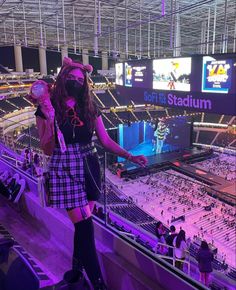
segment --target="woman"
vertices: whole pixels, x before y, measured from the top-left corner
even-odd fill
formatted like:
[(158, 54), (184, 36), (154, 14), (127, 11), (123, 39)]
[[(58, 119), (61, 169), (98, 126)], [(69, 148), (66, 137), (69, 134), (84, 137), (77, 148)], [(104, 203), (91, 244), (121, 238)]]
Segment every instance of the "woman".
[[(64, 278), (68, 283), (79, 281), (83, 276), (82, 271), (84, 267), (89, 278), (95, 289), (106, 289), (102, 276), (96, 252), (93, 225), (91, 214), (94, 207), (94, 201), (98, 200), (101, 186), (100, 171), (97, 152), (91, 141), (94, 129), (98, 138), (105, 149), (119, 156), (127, 159), (141, 166), (146, 166), (147, 160), (143, 155), (135, 156), (130, 154), (111, 139), (106, 131), (99, 111), (92, 99), (89, 89), (87, 74), (92, 71), (91, 66), (75, 62), (68, 58), (65, 58), (52, 92), (52, 102), (53, 108), (46, 102), (40, 106), (36, 112), (36, 121), (39, 132), (40, 140), (40, 144), (45, 153), (49, 154), (53, 151), (49, 167), (49, 205), (56, 208), (66, 208), (70, 219), (74, 225), (75, 230), (74, 235), (74, 249), (72, 266), (72, 270), (65, 273)], [(60, 148), (59, 144), (65, 149), (64, 153)], [(55, 109), (55, 118), (51, 117)]]
[(37, 177), (40, 177), (41, 176), (43, 172), (42, 173), (42, 168), (40, 164), (40, 158), (38, 154), (36, 154), (38, 153), (34, 154), (33, 159), (33, 175)]
[(161, 221), (158, 221), (156, 225), (155, 232), (157, 239), (157, 243), (155, 247), (154, 246), (154, 250), (156, 253), (158, 248), (161, 253), (165, 252), (164, 251), (165, 247), (166, 246), (160, 245), (160, 243), (162, 244), (166, 244), (166, 242), (164, 236), (166, 234), (166, 230)]
[[(175, 258), (176, 258), (183, 261), (185, 260), (187, 247), (185, 236), (185, 231), (181, 229), (178, 235), (174, 238), (173, 242), (174, 250)], [(176, 267), (183, 271), (183, 265), (184, 263), (180, 261), (176, 261), (175, 263)]]
[(200, 273), (200, 279), (202, 283), (208, 287), (209, 285), (209, 276), (212, 271), (213, 271), (212, 266), (212, 262), (214, 257), (212, 251), (210, 250), (208, 245), (206, 241), (202, 241), (201, 244), (200, 248), (197, 254), (196, 259), (198, 261), (198, 265)]

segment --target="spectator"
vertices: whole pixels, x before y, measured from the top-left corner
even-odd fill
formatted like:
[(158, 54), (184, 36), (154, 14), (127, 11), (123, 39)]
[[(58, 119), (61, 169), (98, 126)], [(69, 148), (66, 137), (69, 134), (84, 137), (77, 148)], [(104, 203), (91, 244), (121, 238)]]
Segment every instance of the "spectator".
[(27, 171), (25, 170), (29, 169), (30, 165), (30, 150), (31, 149), (27, 148), (24, 150), (23, 157), (24, 155), (24, 160), (22, 166), (22, 170)]
[(197, 254), (196, 259), (198, 261), (198, 265), (200, 273), (200, 279), (203, 284), (208, 287), (209, 283), (209, 276), (212, 271), (212, 268), (213, 254), (209, 248), (209, 247), (206, 241), (202, 241), (201, 244), (200, 248)]
[(164, 236), (166, 232), (165, 228), (162, 223), (163, 222), (158, 221), (156, 225), (156, 227), (155, 231), (157, 239), (157, 243), (155, 247), (154, 248), (155, 253), (159, 247), (160, 252), (163, 252), (164, 248), (163, 245), (159, 245), (159, 243), (164, 244), (166, 243)]
[[(166, 240), (166, 244), (173, 247), (173, 241), (174, 239), (177, 235), (175, 226), (171, 225), (170, 228), (170, 232), (167, 236), (165, 240)], [(173, 248), (168, 248), (168, 256), (173, 257)]]
[(176, 267), (183, 271), (183, 264), (185, 263), (181, 262), (185, 260), (187, 247), (185, 236), (185, 232), (184, 230), (180, 230), (179, 234), (174, 238), (173, 243), (174, 248), (175, 246), (174, 252), (175, 258), (179, 259), (177, 260), (183, 260), (181, 261), (176, 261), (175, 263)]
[(38, 154), (36, 153), (33, 158), (33, 175), (37, 177), (41, 176), (42, 174), (42, 167), (40, 165), (40, 158)]
[(95, 215), (97, 215), (97, 206), (98, 205), (94, 204), (93, 213)]
[(97, 211), (97, 214), (96, 214), (98, 218), (99, 218), (103, 220), (105, 219), (105, 215), (103, 211), (103, 208), (100, 206)]

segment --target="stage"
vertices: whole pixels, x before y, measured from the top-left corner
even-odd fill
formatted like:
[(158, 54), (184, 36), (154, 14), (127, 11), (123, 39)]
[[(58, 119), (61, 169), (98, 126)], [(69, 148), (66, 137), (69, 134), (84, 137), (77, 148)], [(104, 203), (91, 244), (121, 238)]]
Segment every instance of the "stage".
[[(161, 168), (167, 166), (171, 166), (175, 162), (191, 160), (196, 159), (194, 158), (205, 157), (209, 156), (212, 154), (212, 150), (197, 148), (198, 147), (193, 147), (191, 148), (186, 149), (170, 152), (169, 152), (147, 156), (146, 157), (148, 160), (147, 166), (144, 168), (142, 168), (129, 161), (125, 161), (114, 164), (112, 166), (119, 164), (119, 168), (118, 166), (119, 172), (121, 177), (132, 174), (137, 174), (138, 172), (142, 172), (148, 169), (149, 170), (153, 168)], [(147, 173), (148, 175), (148, 170)]]
[[(122, 178), (129, 178), (134, 179), (139, 176), (143, 176), (148, 175), (158, 170), (163, 170), (171, 168), (195, 179), (205, 184), (208, 193), (231, 204), (236, 204), (235, 198), (236, 196), (235, 190), (235, 186), (234, 182), (227, 180), (221, 177), (206, 171), (195, 167), (193, 162), (209, 158), (213, 154), (212, 150), (193, 147), (192, 148), (165, 153), (147, 156), (148, 162), (147, 166), (144, 168), (134, 165), (132, 162), (126, 161), (113, 164), (110, 166), (110, 170), (117, 175)], [(187, 164), (191, 162), (193, 164)]]

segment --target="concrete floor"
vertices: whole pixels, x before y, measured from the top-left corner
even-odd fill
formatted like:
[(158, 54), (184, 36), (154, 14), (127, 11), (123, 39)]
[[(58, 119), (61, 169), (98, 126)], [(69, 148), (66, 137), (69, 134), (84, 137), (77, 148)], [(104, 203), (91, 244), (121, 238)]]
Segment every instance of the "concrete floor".
[(67, 249), (63, 248), (63, 244), (59, 244), (46, 228), (45, 226), (38, 221), (30, 216), (24, 213), (20, 208), (18, 204), (11, 204), (2, 197), (0, 197), (0, 222), (15, 239), (32, 257), (35, 261), (54, 283), (56, 283), (62, 279), (64, 272), (70, 269), (71, 263), (71, 258), (69, 253)]

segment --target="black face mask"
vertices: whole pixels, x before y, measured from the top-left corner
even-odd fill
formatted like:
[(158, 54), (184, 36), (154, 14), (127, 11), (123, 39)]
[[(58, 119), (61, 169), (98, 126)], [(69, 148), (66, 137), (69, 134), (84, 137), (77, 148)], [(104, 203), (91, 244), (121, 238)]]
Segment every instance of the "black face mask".
[(65, 84), (65, 88), (67, 92), (68, 96), (70, 96), (76, 98), (77, 101), (80, 102), (82, 101), (84, 93), (84, 85), (75, 80), (67, 80)]

